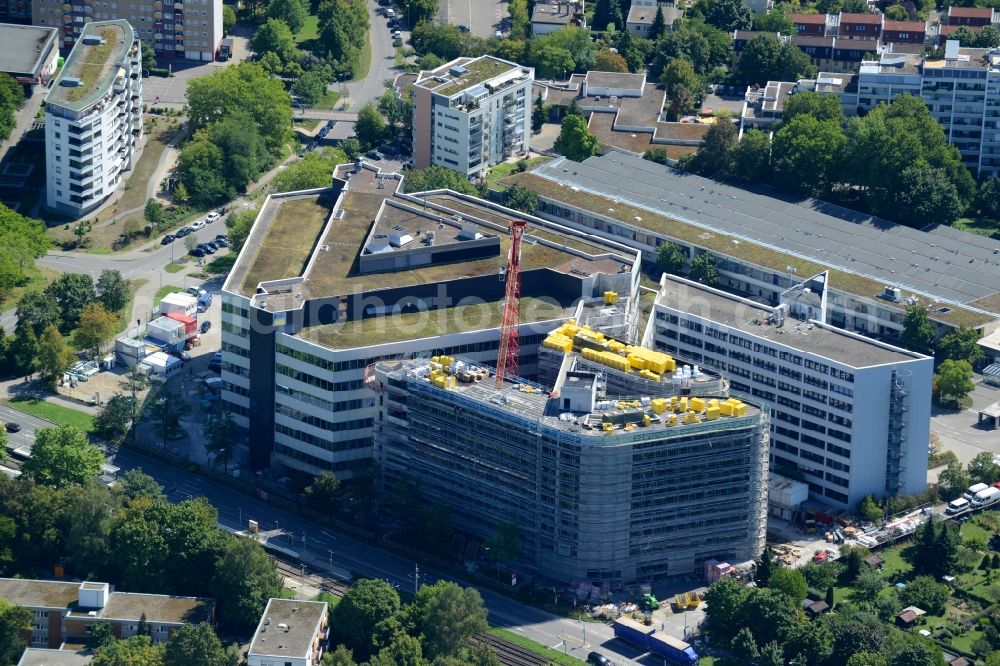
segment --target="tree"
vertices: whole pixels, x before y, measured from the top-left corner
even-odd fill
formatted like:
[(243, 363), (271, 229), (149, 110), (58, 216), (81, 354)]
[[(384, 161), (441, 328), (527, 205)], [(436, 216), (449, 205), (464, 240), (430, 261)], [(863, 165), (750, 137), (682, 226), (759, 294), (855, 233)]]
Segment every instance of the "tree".
[(725, 32), (731, 33), (736, 30), (749, 30), (752, 25), (752, 14), (749, 7), (743, 0), (714, 0), (706, 5), (705, 22)]
[(214, 576), (211, 585), (212, 590), (218, 601), (218, 616), (228, 625), (236, 629), (246, 630), (255, 626), (269, 599), (280, 595), (283, 580), (276, 570), (274, 562), (254, 539), (231, 539), (226, 543), (222, 554), (216, 563)]
[(205, 445), (206, 451), (211, 454), (215, 463), (221, 460), (224, 467), (224, 471), (228, 474), (228, 464), (236, 449), (238, 441), (238, 430), (228, 408), (224, 405), (217, 405), (211, 409), (205, 422), (204, 430), (206, 438)]
[[(283, 65), (296, 60), (298, 53), (293, 32), (285, 21), (271, 17), (267, 22), (256, 31), (252, 40), (253, 49), (260, 54), (273, 53), (278, 56)], [(274, 0), (274, 2), (286, 2), (290, 5), (295, 4), (297, 0)]]
[[(330, 182), (330, 175), (336, 165), (345, 163), (349, 160), (342, 150), (330, 148), (323, 148), (318, 150), (310, 151), (300, 160), (290, 163), (271, 180), (271, 188), (273, 192), (286, 192), (328, 186)], [(244, 239), (245, 234), (235, 233), (230, 228), (230, 241), (237, 235)], [(247, 220), (251, 225), (256, 216), (256, 211), (250, 211), (253, 215), (247, 216)]]
[(137, 635), (125, 640), (118, 640), (110, 642), (95, 652), (92, 664), (96, 666), (163, 666), (164, 646), (153, 646), (151, 638), (147, 635)]
[(933, 615), (944, 615), (950, 590), (948, 586), (925, 575), (916, 577), (907, 583), (906, 587), (899, 591), (900, 600), (906, 605), (914, 605), (925, 610)]
[(61, 318), (59, 305), (55, 298), (48, 292), (30, 291), (22, 295), (17, 304), (17, 323), (15, 331), (19, 333), (25, 329), (30, 329), (36, 337), (48, 326), (52, 324), (59, 325)]
[(38, 483), (58, 488), (85, 484), (99, 474), (104, 458), (100, 450), (89, 442), (86, 435), (75, 427), (65, 425), (54, 428), (44, 428), (37, 431), (31, 457), (22, 464), (22, 472)]
[(828, 607), (832, 609), (834, 608), (835, 602), (834, 589), (832, 584), (827, 586), (826, 590), (825, 599), (825, 603), (827, 603)]
[(76, 326), (85, 305), (92, 302), (96, 299), (95, 284), (90, 275), (77, 273), (64, 273), (45, 289), (45, 293), (55, 301), (60, 311), (60, 323), (59, 328), (62, 333), (67, 333)]
[(771, 575), (767, 583), (767, 588), (781, 592), (796, 605), (800, 605), (802, 601), (806, 598), (808, 591), (808, 587), (806, 579), (800, 570), (789, 567), (778, 567)]
[(612, 24), (617, 28), (622, 28), (622, 14), (620, 0), (597, 0), (593, 17), (592, 24), (595, 29), (599, 31), (604, 31)]
[(115, 488), (120, 495), (129, 501), (139, 498), (144, 498), (152, 501), (165, 500), (163, 489), (152, 477), (138, 469), (131, 469), (120, 475)]
[(533, 106), (531, 124), (532, 122), (532, 132), (536, 133), (540, 132), (547, 118), (547, 110), (541, 95), (540, 93), (536, 98)]
[(479, 592), (472, 588), (463, 588), (452, 582), (440, 580), (433, 585), (425, 585), (420, 588), (413, 602), (415, 622), (426, 654), (429, 658), (457, 654), (471, 637), (487, 630), (487, 613)]
[(510, 22), (511, 28), (510, 33), (512, 37), (528, 37), (528, 30), (530, 26), (530, 12), (527, 0), (511, 0), (508, 4), (508, 12), (510, 16)]
[(157, 68), (157, 60), (154, 48), (147, 42), (143, 40), (141, 50), (141, 66), (143, 71), (147, 73), (156, 68)]
[(981, 359), (983, 355), (982, 348), (977, 344), (981, 333), (975, 329), (960, 326), (951, 330), (942, 337), (938, 344), (938, 354), (941, 359), (963, 360), (973, 365)]
[(567, 73), (573, 72), (577, 65), (573, 58), (572, 54), (568, 49), (546, 42), (537, 42), (533, 39), (531, 43), (531, 61), (535, 68), (540, 79), (564, 79)]
[(327, 92), (327, 80), (322, 71), (312, 70), (299, 76), (292, 85), (292, 91), (306, 106), (311, 106), (317, 103)]
[(252, 63), (241, 63), (216, 70), (212, 74), (190, 80), (187, 87), (188, 115), (192, 133), (212, 123), (237, 111), (245, 112), (252, 119), (269, 150), (273, 152), (279, 150), (291, 136), (292, 114), (290, 97), (279, 80), (273, 78), (259, 65)]
[(953, 399), (955, 403), (961, 402), (976, 387), (972, 380), (973, 374), (972, 367), (967, 361), (961, 360), (956, 361), (949, 359), (941, 363), (934, 378), (935, 386), (942, 399), (946, 396)]
[(676, 275), (682, 273), (686, 259), (683, 250), (678, 244), (670, 242), (665, 242), (659, 246), (657, 255), (656, 264), (658, 268), (664, 272)]
[(771, 172), (770, 162), (771, 142), (770, 135), (760, 130), (753, 129), (744, 133), (743, 137), (731, 152), (732, 173), (737, 176), (753, 182), (765, 182), (770, 178)]
[(387, 139), (394, 142), (398, 129), (404, 122), (404, 106), (410, 104), (400, 99), (392, 90), (386, 89), (379, 98), (377, 108), (386, 119), (387, 127)]
[(861, 570), (864, 558), (868, 553), (867, 549), (855, 546), (845, 546), (841, 551), (840, 560), (844, 565), (844, 578), (848, 581), (853, 581), (859, 574)]
[(68, 369), (75, 359), (75, 355), (59, 331), (54, 325), (50, 325), (42, 333), (38, 340), (36, 349), (37, 357), (37, 365), (41, 381), (49, 387), (54, 387), (57, 378)]
[(752, 30), (759, 32), (770, 33), (779, 33), (783, 35), (792, 35), (796, 34), (796, 28), (787, 9), (787, 5), (782, 4), (780, 5), (775, 5), (773, 9), (767, 13), (753, 15)]
[(657, 40), (666, 33), (666, 25), (661, 6), (657, 6), (657, 10), (652, 23), (646, 36), (651, 40)]
[(368, 662), (369, 666), (424, 666), (428, 663), (423, 659), (422, 645), (418, 639), (401, 632), (394, 636), (392, 641), (378, 652), (377, 656)]
[(355, 134), (365, 149), (371, 149), (381, 144), (385, 138), (386, 134), (386, 123), (376, 107), (372, 102), (367, 102), (359, 112), (357, 121), (355, 125)]
[(333, 472), (325, 471), (315, 477), (310, 485), (306, 487), (305, 492), (306, 498), (312, 508), (318, 512), (330, 515), (335, 513), (340, 497), (340, 481)]
[(109, 312), (115, 313), (121, 311), (128, 303), (131, 297), (130, 283), (122, 275), (118, 270), (104, 269), (100, 274), (96, 284), (99, 303)]
[(190, 195), (186, 187), (183, 182), (178, 182), (175, 186), (171, 193), (171, 195), (174, 201), (180, 204), (185, 204), (190, 201)]
[(918, 164), (907, 167), (900, 175), (894, 189), (882, 189), (871, 193), (869, 198), (873, 207), (882, 214), (891, 215), (898, 220), (904, 220), (907, 225), (921, 228), (933, 224), (941, 224), (950, 225), (961, 216), (965, 206), (960, 196), (956, 185), (944, 170)]
[(882, 655), (875, 651), (864, 651), (852, 654), (846, 662), (846, 666), (888, 666), (886, 660)]
[(118, 317), (104, 308), (101, 304), (94, 302), (84, 307), (74, 337), (77, 347), (87, 351), (93, 359), (100, 359), (103, 345), (114, 336), (118, 327)]
[(909, 21), (909, 15), (906, 10), (902, 5), (895, 4), (886, 8), (884, 12), (886, 20), (899, 21)]
[(759, 649), (755, 639), (749, 628), (743, 626), (731, 641), (730, 648), (734, 656), (743, 663), (755, 663), (759, 656)]
[(178, 171), (181, 181), (190, 193), (190, 200), (200, 206), (209, 207), (235, 197), (235, 189), (230, 189), (226, 181), (227, 166), (222, 149), (204, 136), (187, 144), (181, 151), (178, 161)]
[(936, 337), (935, 325), (930, 319), (926, 308), (918, 305), (907, 306), (903, 322), (903, 328), (900, 338), (901, 345), (909, 350), (924, 354), (932, 354)]
[(877, 599), (879, 594), (886, 584), (885, 578), (881, 571), (875, 568), (869, 567), (864, 567), (859, 573), (853, 584), (853, 589), (851, 596), (853, 600), (862, 602), (873, 603)]
[(223, 7), (223, 35), (226, 36), (231, 32), (233, 26), (236, 24), (237, 20), (236, 14), (234, 10), (231, 6), (225, 5)]
[(884, 511), (872, 495), (867, 495), (859, 504), (858, 514), (865, 520), (874, 523), (878, 523), (884, 515)]
[(680, 116), (689, 111), (700, 102), (702, 86), (700, 79), (689, 62), (682, 60), (674, 60), (663, 69), (660, 76), (660, 82), (665, 85), (668, 104), (667, 112), (669, 119), (675, 121), (679, 120)]
[(708, 252), (704, 252), (694, 257), (691, 263), (689, 274), (691, 279), (709, 286), (713, 286), (718, 282), (719, 276), (715, 263), (714, 255)]
[(812, 91), (804, 91), (791, 96), (785, 101), (783, 119), (786, 123), (791, 121), (797, 115), (806, 114), (820, 121), (835, 121), (839, 124), (844, 123), (844, 115), (839, 99), (834, 96), (819, 94)]
[(986, 216), (993, 217), (1000, 217), (1000, 177), (993, 177), (982, 181), (977, 196), (976, 204), (981, 213)]
[(464, 194), (477, 195), (476, 189), (463, 174), (436, 165), (422, 169), (405, 171), (404, 188), (406, 193), (420, 192), (438, 189), (449, 189)]
[(733, 166), (732, 155), (738, 140), (738, 131), (733, 123), (726, 120), (721, 120), (711, 125), (706, 133), (700, 150), (691, 157), (688, 166), (692, 172), (707, 176), (713, 176), (721, 172), (726, 173), (731, 171)]
[(516, 559), (520, 551), (520, 528), (516, 523), (506, 520), (501, 520), (498, 524), (496, 529), (484, 542), (485, 547), (499, 563), (504, 562), (510, 563)]
[(184, 397), (171, 388), (164, 386), (153, 396), (149, 400), (148, 412), (154, 423), (155, 430), (162, 440), (165, 449), (167, 440), (178, 436), (181, 431), (181, 418), (188, 413), (190, 408)]
[(609, 50), (598, 51), (595, 57), (596, 66), (596, 71), (613, 72), (617, 72), (624, 73), (628, 72), (628, 64), (622, 56)]
[(229, 666), (228, 657), (220, 641), (210, 625), (203, 623), (197, 625), (185, 624), (172, 633), (166, 645), (163, 660), (164, 666), (189, 666), (195, 664), (207, 666)]
[(334, 650), (323, 655), (322, 662), (323, 666), (357, 666), (357, 665), (350, 650), (345, 645), (341, 644)]
[(28, 638), (30, 634), (33, 613), (23, 607), (10, 605), (5, 599), (0, 599), (0, 663), (7, 664), (14, 664), (20, 657), (22, 652), (27, 645)]
[(795, 116), (775, 134), (773, 146), (772, 163), (775, 178), (782, 187), (788, 190), (816, 196), (828, 191), (843, 153), (847, 140), (841, 126), (834, 121), (819, 120), (809, 114), (800, 114)]
[(742, 612), (743, 626), (748, 626), (759, 645), (773, 640), (782, 641), (787, 640), (797, 628), (803, 626), (807, 621), (802, 610), (792, 605), (784, 593), (770, 588), (750, 590)]
[(701, 75), (708, 75), (713, 69), (731, 63), (733, 57), (732, 34), (718, 29), (701, 21), (682, 21), (657, 42), (647, 79), (658, 77), (663, 68), (674, 59), (682, 59), (690, 62), (694, 67), (695, 71)]
[(94, 623), (91, 628), (88, 644), (90, 648), (95, 651), (116, 640), (113, 626), (111, 622), (102, 620)]
[(536, 193), (519, 183), (513, 183), (504, 193), (504, 205), (510, 208), (524, 212), (532, 215), (538, 208), (538, 201)]
[(144, 208), (144, 220), (154, 229), (162, 224), (164, 220), (164, 209), (162, 204), (155, 199), (150, 198), (147, 202)]
[(123, 442), (128, 433), (132, 420), (133, 412), (130, 396), (118, 394), (113, 396), (105, 403), (94, 417), (93, 426), (94, 434), (112, 444), (119, 445)]
[(12, 371), (26, 377), (37, 369), (37, 349), (38, 341), (31, 326), (27, 326), (16, 333), (8, 351), (8, 362)]
[(703, 597), (706, 604), (705, 614), (707, 631), (714, 639), (729, 640), (734, 636), (738, 627), (743, 626), (743, 608), (749, 595), (748, 588), (734, 579), (727, 577), (711, 584)]
[(976, 455), (968, 465), (967, 469), (972, 483), (984, 483), (991, 485), (1000, 479), (1000, 467), (993, 460), (993, 454), (985, 451)]
[(750, 39), (737, 61), (732, 77), (738, 82), (747, 85), (764, 85), (770, 80), (779, 80), (792, 81), (813, 75), (815, 70), (806, 54), (792, 43), (782, 43), (774, 34), (761, 34)]
[(271, 19), (275, 19), (283, 21), (292, 33), (298, 33), (302, 28), (308, 15), (308, 9), (302, 0), (270, 0), (267, 10), (267, 16)]
[(940, 488), (942, 499), (947, 500), (953, 499), (961, 495), (970, 484), (970, 478), (968, 474), (962, 467), (961, 463), (957, 461), (952, 461), (946, 468), (939, 473), (938, 482)]
[[(804, 664), (822, 664), (832, 649), (832, 635), (828, 626), (823, 622), (812, 622), (800, 628), (790, 636), (785, 646), (785, 654), (793, 658), (799, 654), (804, 659)], [(832, 607), (832, 600), (827, 602)], [(798, 660), (802, 663), (803, 659)]]
[(554, 150), (572, 160), (580, 162), (595, 154), (598, 148), (598, 137), (588, 129), (586, 120), (579, 116), (573, 115), (568, 115), (563, 119), (560, 133), (554, 144)]
[(147, 618), (144, 610), (140, 615), (136, 631), (138, 636), (151, 636), (151, 630), (148, 624)]
[(226, 166), (223, 178), (230, 190), (241, 191), (269, 165), (271, 158), (263, 138), (248, 114), (241, 112), (234, 112), (208, 128), (208, 139), (221, 150), (223, 162)]
[(378, 579), (362, 579), (354, 582), (332, 613), (331, 624), (338, 640), (348, 647), (362, 661), (369, 657), (372, 649), (371, 637), (377, 625), (397, 613), (400, 609), (399, 595), (388, 582)]

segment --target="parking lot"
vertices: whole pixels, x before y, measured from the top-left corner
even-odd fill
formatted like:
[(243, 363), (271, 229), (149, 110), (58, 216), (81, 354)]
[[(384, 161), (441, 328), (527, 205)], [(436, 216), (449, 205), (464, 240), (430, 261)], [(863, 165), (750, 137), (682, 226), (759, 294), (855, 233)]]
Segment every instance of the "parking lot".
[(249, 40), (249, 28), (237, 26), (231, 35), (233, 39), (234, 53), (230, 61), (200, 62), (182, 60), (162, 61), (158, 64), (163, 67), (170, 66), (173, 74), (169, 77), (149, 76), (143, 79), (143, 99), (150, 106), (169, 106), (173, 108), (179, 108), (186, 104), (186, 88), (189, 80), (210, 74), (220, 68), (246, 59), (250, 55)]

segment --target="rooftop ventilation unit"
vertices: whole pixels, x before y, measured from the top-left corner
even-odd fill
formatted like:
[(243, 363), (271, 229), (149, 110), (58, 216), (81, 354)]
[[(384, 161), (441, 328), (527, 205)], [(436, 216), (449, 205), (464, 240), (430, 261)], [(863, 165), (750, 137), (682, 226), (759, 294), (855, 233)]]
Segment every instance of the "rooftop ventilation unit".
[(899, 302), (902, 298), (902, 293), (900, 288), (896, 287), (886, 286), (883, 291), (882, 296), (885, 300), (888, 300), (894, 302)]
[(60, 86), (70, 88), (74, 87), (78, 87), (82, 85), (81, 79), (77, 77), (64, 77), (60, 82)]
[(468, 69), (466, 67), (459, 65), (449, 68), (449, 74), (454, 77), (459, 77), (464, 75), (468, 73)]
[(97, 35), (88, 35), (83, 37), (83, 43), (86, 45), (101, 45), (105, 43), (105, 40), (101, 36)]
[(401, 247), (413, 241), (413, 237), (410, 235), (405, 227), (398, 225), (391, 227), (388, 237), (390, 245), (397, 247)]
[(469, 222), (463, 222), (461, 229), (456, 238), (463, 241), (470, 240), (476, 240), (482, 238), (482, 234), (477, 231), (478, 227), (474, 224)]

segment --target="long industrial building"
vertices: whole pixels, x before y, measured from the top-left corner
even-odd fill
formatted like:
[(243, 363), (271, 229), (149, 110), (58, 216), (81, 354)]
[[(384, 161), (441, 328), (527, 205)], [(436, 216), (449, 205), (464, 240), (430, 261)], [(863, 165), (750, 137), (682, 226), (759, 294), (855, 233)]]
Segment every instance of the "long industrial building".
[(782, 294), (779, 306), (771, 307), (678, 277), (665, 274), (643, 339), (646, 344), (704, 366), (727, 377), (734, 395), (747, 395), (771, 409), (771, 469), (777, 472), (801, 477), (808, 483), (811, 495), (826, 504), (853, 509), (865, 496), (910, 495), (926, 489), (933, 359), (822, 323), (827, 299), (826, 274), (815, 276)]
[(132, 169), (143, 131), (142, 79), (140, 41), (130, 24), (124, 20), (88, 23), (66, 60), (45, 100), (46, 191), (48, 209), (77, 218), (99, 207), (117, 188), (126, 172)]
[[(518, 377), (507, 377), (499, 390), (488, 368), (453, 358), (436, 356), (429, 359), (378, 362), (368, 384), (380, 395), (376, 428), (376, 454), (385, 490), (407, 478), (418, 481), (422, 500), (442, 502), (449, 506), (457, 529), (486, 539), (503, 520), (517, 525), (521, 539), (517, 563), (554, 580), (578, 579), (615, 585), (699, 572), (709, 559), (739, 563), (757, 557), (763, 548), (766, 529), (768, 414), (754, 405), (733, 398), (703, 398), (689, 395), (616, 397), (607, 392), (598, 373), (561, 369), (553, 391)], [(570, 339), (587, 333), (586, 347), (599, 352), (602, 364), (659, 376), (677, 364), (671, 357), (644, 349), (615, 347), (596, 332), (566, 322), (545, 343), (569, 353)]]
[(561, 158), (510, 178), (536, 192), (539, 202), (537, 216), (641, 250), (647, 263), (655, 260), (658, 247), (668, 241), (679, 245), (689, 260), (703, 252), (711, 252), (716, 258), (720, 286), (735, 293), (776, 305), (780, 294), (809, 276), (828, 271), (826, 324), (889, 341), (898, 340), (906, 307), (912, 303), (925, 307), (941, 333), (961, 325), (989, 333), (1000, 325), (1000, 256), (996, 240), (944, 226), (926, 230), (916, 230), (820, 201), (792, 199), (766, 188), (740, 187), (686, 173), (625, 153), (615, 151), (580, 163)]
[[(440, 354), (459, 355), (478, 363), (496, 363), (512, 219), (523, 218), (529, 222), (521, 249), (520, 368), (528, 377), (537, 373), (536, 354), (540, 342), (551, 331), (570, 318), (631, 339), (636, 335), (636, 298), (640, 276), (638, 253), (612, 243), (596, 245), (584, 234), (475, 198), (444, 191), (405, 195), (402, 177), (361, 162), (336, 168), (330, 188), (268, 196), (222, 289), (222, 395), (239, 425), (249, 429), (251, 464), (258, 469), (273, 462), (312, 474), (330, 470), (345, 478), (372, 459), (375, 398), (364, 386), (365, 370), (378, 361)], [(604, 292), (615, 292), (617, 303), (606, 304)]]

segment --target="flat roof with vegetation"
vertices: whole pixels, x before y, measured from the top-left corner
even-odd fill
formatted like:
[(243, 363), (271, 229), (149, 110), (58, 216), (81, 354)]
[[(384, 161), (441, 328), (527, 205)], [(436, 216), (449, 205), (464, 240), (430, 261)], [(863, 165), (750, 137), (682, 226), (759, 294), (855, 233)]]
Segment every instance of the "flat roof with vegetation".
[[(77, 111), (85, 109), (105, 95), (110, 88), (133, 42), (133, 29), (126, 20), (91, 22), (85, 26), (46, 98), (46, 104), (61, 106)], [(95, 36), (102, 38), (103, 44), (86, 44), (85, 39)], [(80, 84), (75, 86), (62, 85), (68, 79), (79, 79)]]
[[(490, 56), (484, 56), (464, 62), (454, 61), (446, 64), (431, 72), (423, 73), (415, 85), (422, 87), (444, 96), (449, 97), (470, 88), (513, 70), (520, 69), (519, 65)], [(468, 71), (456, 77), (450, 74), (450, 70), (458, 66), (464, 67)], [(436, 79), (445, 79), (442, 82)]]

